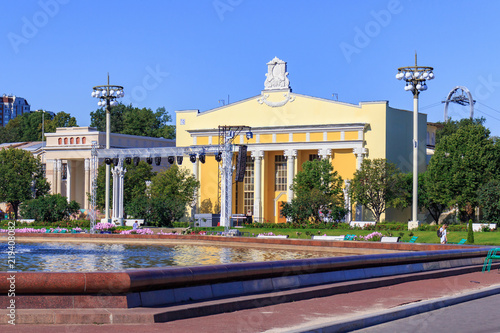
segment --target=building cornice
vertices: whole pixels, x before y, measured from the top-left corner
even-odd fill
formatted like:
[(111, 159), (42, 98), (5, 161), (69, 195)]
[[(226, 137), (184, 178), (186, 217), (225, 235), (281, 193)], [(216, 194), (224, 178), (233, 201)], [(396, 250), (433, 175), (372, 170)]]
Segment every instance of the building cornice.
[[(368, 123), (349, 123), (345, 124), (330, 124), (308, 125), (277, 126), (261, 127), (252, 127), (251, 130), (253, 134), (268, 134), (291, 133), (300, 133), (311, 132), (309, 133), (323, 132), (327, 131), (328, 132), (355, 131), (364, 130), (368, 125)], [(219, 136), (218, 129), (195, 129), (191, 130), (186, 131), (192, 135), (190, 136), (205, 136), (209, 135), (214, 136)]]

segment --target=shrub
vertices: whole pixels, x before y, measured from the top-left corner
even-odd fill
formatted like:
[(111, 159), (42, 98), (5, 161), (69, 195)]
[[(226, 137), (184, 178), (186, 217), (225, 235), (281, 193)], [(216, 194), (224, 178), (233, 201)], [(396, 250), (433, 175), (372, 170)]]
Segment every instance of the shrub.
[(467, 239), (467, 243), (472, 244), (474, 243), (474, 239), (473, 224), (472, 220), (469, 220), (469, 227)]
[(189, 223), (187, 222), (173, 222), (173, 227), (176, 228), (185, 228), (189, 227)]
[(36, 219), (36, 220), (52, 222), (69, 219), (72, 214), (78, 213), (80, 208), (79, 204), (75, 201), (68, 202), (66, 197), (59, 194), (54, 194), (52, 195), (48, 195), (27, 201), (21, 205), (21, 215), (26, 218), (31, 219)]

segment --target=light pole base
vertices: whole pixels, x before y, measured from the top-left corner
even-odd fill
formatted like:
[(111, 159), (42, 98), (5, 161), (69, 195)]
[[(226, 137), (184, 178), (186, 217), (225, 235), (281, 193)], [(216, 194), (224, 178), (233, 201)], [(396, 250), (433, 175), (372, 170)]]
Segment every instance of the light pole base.
[(420, 225), (420, 221), (409, 221), (408, 224), (408, 230), (413, 230), (418, 229), (418, 228)]

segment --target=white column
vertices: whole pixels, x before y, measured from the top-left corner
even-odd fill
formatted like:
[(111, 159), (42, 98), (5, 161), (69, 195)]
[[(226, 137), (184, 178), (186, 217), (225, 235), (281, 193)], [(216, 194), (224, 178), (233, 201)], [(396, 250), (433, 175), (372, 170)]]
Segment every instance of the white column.
[(123, 166), (123, 162), (121, 159), (118, 165), (112, 168), (113, 180), (113, 194), (112, 211), (113, 209), (112, 216), (112, 221), (120, 225), (124, 225), (123, 220), (124, 215), (123, 202), (124, 180), (124, 175), (126, 171)]
[(86, 158), (84, 161), (84, 209), (87, 210), (91, 207), (89, 207), (88, 192), (90, 195), (90, 181), (91, 183), (90, 176), (90, 159)]
[(53, 194), (57, 194), (57, 160), (53, 160), (53, 171), (52, 180), (51, 193)]
[(118, 199), (119, 193), (118, 195), (119, 187), (119, 166), (114, 166), (111, 171), (112, 173), (113, 180), (112, 205), (112, 222), (115, 222), (118, 218), (119, 209), (118, 206), (119, 206)]
[(62, 194), (62, 161), (59, 159), (57, 159), (57, 163), (56, 180), (56, 193)]
[[(356, 170), (359, 170), (361, 166), (362, 162), (364, 158), (367, 153), (367, 149), (365, 148), (354, 148), (353, 151), (357, 159), (356, 166)], [(355, 221), (359, 221), (363, 220), (363, 206), (359, 204), (357, 204), (355, 210)]]
[(347, 211), (345, 218), (345, 222), (348, 223), (350, 223), (352, 219), (351, 210), (352, 209), (351, 204), (351, 200), (349, 194), (350, 184), (350, 180), (346, 179), (344, 182), (344, 186), (343, 193), (344, 191), (345, 208)]
[(67, 178), (66, 183), (67, 199), (69, 203), (71, 200), (71, 161), (69, 160), (67, 160)]
[(357, 159), (357, 162), (356, 169), (359, 170), (361, 166), (362, 162), (364, 158), (367, 154), (367, 149), (365, 148), (354, 148), (353, 151)]
[(254, 158), (254, 211), (253, 213), (254, 221), (262, 221), (262, 215), (261, 206), (262, 208), (261, 198), (262, 192), (261, 194), (262, 164), (262, 160), (264, 153), (261, 151), (253, 151), (252, 154), (252, 158)]
[(287, 159), (287, 202), (291, 202), (294, 194), (292, 189), (291, 188), (291, 184), (292, 186), (294, 175), (295, 177), (294, 171), (295, 159), (297, 155), (297, 150), (293, 149), (290, 149), (285, 151), (285, 156)]
[(321, 160), (326, 159), (328, 159), (329, 160), (331, 156), (331, 149), (323, 148), (318, 150), (318, 154)]
[[(194, 177), (198, 182), (199, 180), (199, 160), (197, 157), (196, 160), (193, 164), (193, 173)], [(197, 208), (199, 204), (199, 193), (197, 189), (195, 196), (195, 205), (193, 208), (192, 214), (194, 214), (196, 213)], [(194, 215), (192, 216), (194, 219)]]

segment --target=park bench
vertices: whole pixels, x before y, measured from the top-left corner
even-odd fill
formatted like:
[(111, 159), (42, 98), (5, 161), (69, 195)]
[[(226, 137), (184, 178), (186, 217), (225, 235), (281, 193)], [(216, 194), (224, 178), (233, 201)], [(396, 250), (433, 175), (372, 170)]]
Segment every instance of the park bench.
[(458, 243), (456, 242), (448, 242), (448, 244), (459, 244), (457, 245), (465, 244), (467, 240), (465, 239), (461, 239)]
[(485, 271), (487, 268), (488, 272), (490, 271), (492, 262), (493, 260), (500, 259), (500, 254), (498, 253), (500, 250), (500, 248), (493, 248), (491, 249), (490, 249), (486, 257), (483, 265), (482, 272), (486, 272)]
[(400, 237), (392, 237), (384, 236), (381, 238), (381, 242), (385, 242), (394, 243), (399, 242)]
[(284, 239), (288, 238), (288, 235), (272, 235), (274, 236), (268, 235), (263, 235), (259, 234), (257, 237), (257, 238), (274, 239)]
[(319, 240), (336, 241), (341, 241), (345, 240), (345, 236), (333, 236), (317, 235), (313, 235), (312, 238), (314, 240)]
[(407, 242), (410, 243), (415, 243), (415, 242), (418, 238), (418, 236), (414, 236)]

